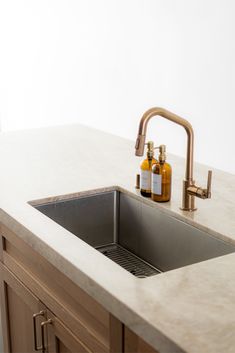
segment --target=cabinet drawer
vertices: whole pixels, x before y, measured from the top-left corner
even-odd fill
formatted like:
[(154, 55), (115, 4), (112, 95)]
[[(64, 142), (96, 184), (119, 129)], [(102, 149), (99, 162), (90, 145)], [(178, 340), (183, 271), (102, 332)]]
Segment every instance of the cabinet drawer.
[(1, 224), (2, 248), (1, 258), (4, 264), (31, 290), (50, 308), (50, 310), (68, 326), (76, 336), (82, 337), (83, 341), (92, 351), (104, 353), (110, 351), (110, 317), (108, 312), (104, 308), (45, 259), (34, 250), (3, 224)]

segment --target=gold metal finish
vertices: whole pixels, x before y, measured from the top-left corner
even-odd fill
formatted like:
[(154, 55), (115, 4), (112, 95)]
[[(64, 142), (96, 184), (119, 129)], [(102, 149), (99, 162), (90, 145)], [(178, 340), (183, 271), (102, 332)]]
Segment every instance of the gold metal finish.
[(159, 153), (158, 160), (160, 163), (164, 163), (166, 159), (166, 145), (163, 145), (163, 144), (159, 146), (154, 148), (155, 149), (159, 149)]
[(207, 197), (210, 198), (211, 198), (211, 192), (212, 176), (212, 172), (210, 169), (208, 172), (207, 188)]
[(40, 316), (44, 317), (45, 313), (45, 311), (43, 310), (41, 311), (40, 312), (33, 315), (33, 325), (34, 341), (34, 350), (37, 351), (42, 350), (42, 346), (38, 347), (37, 344), (37, 334), (36, 321), (37, 317), (41, 317)]
[(147, 157), (148, 159), (152, 159), (154, 156), (154, 143), (153, 141), (149, 141), (144, 145), (147, 145)]
[(211, 171), (209, 172), (208, 179), (208, 186), (206, 190), (201, 188), (197, 187), (193, 179), (193, 158), (194, 136), (193, 129), (190, 123), (186, 120), (162, 108), (156, 107), (152, 108), (145, 112), (140, 121), (138, 134), (135, 146), (136, 152), (134, 153), (138, 156), (143, 156), (144, 151), (144, 147), (148, 123), (150, 119), (154, 116), (160, 116), (177, 124), (182, 126), (185, 129), (187, 136), (186, 167), (185, 175), (185, 179), (183, 182), (183, 190), (182, 205), (181, 210), (192, 211), (196, 210), (194, 203), (195, 203), (195, 196), (202, 198), (207, 198), (211, 197)]
[(41, 331), (42, 345), (41, 349), (42, 353), (45, 353), (46, 351), (45, 340), (44, 327), (47, 325), (52, 324), (52, 319), (48, 319), (48, 320), (41, 323)]
[(194, 185), (187, 188), (188, 193), (191, 195), (193, 195), (203, 199), (210, 198), (211, 198), (211, 189), (212, 171), (210, 170), (208, 171), (208, 175), (207, 188), (205, 189), (201, 188)]

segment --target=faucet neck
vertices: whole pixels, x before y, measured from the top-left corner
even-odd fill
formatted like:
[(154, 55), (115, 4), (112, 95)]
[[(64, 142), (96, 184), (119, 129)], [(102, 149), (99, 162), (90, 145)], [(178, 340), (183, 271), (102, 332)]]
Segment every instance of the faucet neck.
[(193, 184), (193, 156), (194, 138), (193, 129), (191, 125), (188, 121), (165, 109), (157, 107), (149, 109), (145, 112), (141, 119), (139, 126), (139, 130), (135, 148), (136, 148), (136, 155), (140, 156), (143, 155), (144, 149), (145, 140), (147, 131), (147, 126), (150, 119), (154, 116), (160, 116), (177, 124), (182, 126), (185, 130), (187, 134), (187, 140), (186, 161), (186, 165), (185, 178), (188, 184), (191, 185)]

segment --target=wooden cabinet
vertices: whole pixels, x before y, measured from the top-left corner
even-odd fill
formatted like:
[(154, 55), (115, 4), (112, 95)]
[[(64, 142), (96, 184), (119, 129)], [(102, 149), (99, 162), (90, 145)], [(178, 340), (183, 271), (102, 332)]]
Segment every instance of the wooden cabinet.
[(7, 325), (4, 325), (5, 347), (4, 353), (30, 353), (39, 351), (47, 353), (89, 353), (91, 352), (45, 305), (36, 297), (5, 267), (1, 265), (1, 282), (2, 293), (4, 297), (5, 313), (4, 318)]
[(47, 322), (49, 322), (46, 327), (48, 340), (48, 353), (76, 353), (74, 352), (83, 353), (88, 353), (92, 352), (66, 327), (51, 311), (47, 310)]
[(129, 329), (126, 327), (125, 326), (124, 336), (125, 334), (124, 347), (124, 352), (127, 353), (159, 353), (154, 349), (142, 339)]
[(4, 349), (4, 353), (31, 353), (39, 351), (45, 353), (138, 353), (158, 353), (130, 331), (116, 318), (112, 316), (109, 312), (45, 259), (24, 242), (13, 232), (1, 223), (0, 246), (0, 263), (1, 303)]
[[(1, 264), (1, 294), (3, 299), (1, 305), (5, 306), (2, 317), (3, 325), (3, 334), (5, 350), (6, 353), (10, 352), (15, 353), (23, 352), (28, 353), (34, 352), (33, 348), (34, 344), (33, 319), (33, 313), (39, 313), (41, 304), (39, 300), (31, 293)], [(38, 322), (38, 326), (43, 319), (39, 317)]]

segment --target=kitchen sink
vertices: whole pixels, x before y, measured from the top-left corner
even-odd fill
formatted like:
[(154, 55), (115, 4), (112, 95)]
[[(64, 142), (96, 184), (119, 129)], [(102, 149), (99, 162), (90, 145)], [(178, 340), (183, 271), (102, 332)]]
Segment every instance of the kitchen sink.
[(103, 192), (55, 200), (50, 202), (41, 200), (29, 203), (38, 210), (100, 252), (111, 259), (137, 277), (142, 278), (154, 275), (230, 253), (235, 252), (235, 246), (218, 239), (201, 230), (167, 214), (154, 206), (151, 201), (146, 202), (140, 198), (118, 190)]

